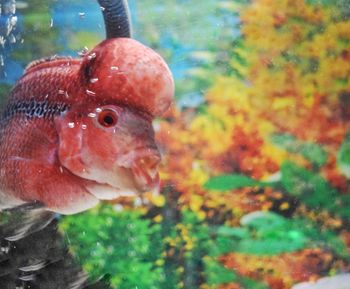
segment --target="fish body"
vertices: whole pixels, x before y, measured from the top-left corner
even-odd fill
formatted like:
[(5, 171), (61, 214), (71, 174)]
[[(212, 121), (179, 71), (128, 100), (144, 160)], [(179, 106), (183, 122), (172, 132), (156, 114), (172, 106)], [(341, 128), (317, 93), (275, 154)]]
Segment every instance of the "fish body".
[(30, 202), (37, 201), (45, 205), (49, 210), (65, 214), (76, 213), (95, 206), (101, 199), (113, 199), (136, 192), (141, 193), (156, 187), (159, 180), (157, 168), (161, 158), (154, 139), (152, 120), (166, 111), (171, 104), (174, 91), (174, 83), (170, 70), (164, 61), (157, 53), (134, 40), (129, 38), (112, 38), (104, 41), (80, 59), (62, 58), (55, 57), (35, 62), (28, 66), (24, 74), (12, 90), (0, 122), (0, 208), (8, 208)]

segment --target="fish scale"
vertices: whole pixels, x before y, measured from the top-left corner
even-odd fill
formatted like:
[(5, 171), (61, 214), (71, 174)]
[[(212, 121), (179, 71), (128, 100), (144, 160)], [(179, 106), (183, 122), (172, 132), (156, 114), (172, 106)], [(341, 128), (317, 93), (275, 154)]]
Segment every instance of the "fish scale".
[(68, 91), (72, 86), (77, 88), (77, 80), (76, 80), (79, 67), (76, 60), (75, 62), (68, 58), (53, 60), (48, 60), (44, 62), (40, 62), (28, 68), (27, 69), (24, 75), (19, 81), (11, 93), (10, 101), (16, 102), (22, 100), (28, 100), (34, 98), (38, 101), (60, 102), (69, 104), (69, 102), (76, 102), (76, 99), (69, 100), (65, 94), (61, 94), (60, 91)]
[(57, 115), (64, 113), (68, 108), (68, 104), (60, 102), (55, 103), (50, 103), (48, 100), (44, 101), (37, 101), (33, 99), (28, 101), (19, 101), (15, 103), (10, 104), (6, 109), (3, 114), (2, 121), (6, 121), (6, 120), (10, 119), (16, 115), (21, 114), (28, 118), (52, 118)]

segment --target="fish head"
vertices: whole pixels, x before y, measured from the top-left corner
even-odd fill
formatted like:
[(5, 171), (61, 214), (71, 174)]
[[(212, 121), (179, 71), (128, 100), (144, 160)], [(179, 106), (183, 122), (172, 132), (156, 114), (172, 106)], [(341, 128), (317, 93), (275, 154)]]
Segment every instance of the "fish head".
[(173, 101), (174, 83), (172, 75), (166, 63), (159, 54), (135, 40), (126, 38), (118, 38), (105, 40), (84, 56), (78, 73), (79, 87), (72, 87), (69, 94), (73, 102), (66, 113), (56, 118), (56, 122), (59, 139), (59, 160), (63, 166), (79, 177), (89, 181), (88, 190), (100, 199), (113, 199), (119, 196), (145, 192), (157, 188), (159, 181), (157, 169), (160, 159), (160, 155), (154, 139), (154, 132), (151, 120), (165, 113)]
[(99, 199), (113, 199), (123, 196), (138, 194), (156, 189), (159, 183), (158, 168), (161, 157), (154, 138), (154, 131), (152, 125), (152, 118), (145, 113), (126, 107), (115, 105), (108, 105), (96, 106), (92, 105), (79, 109), (70, 111), (55, 120), (59, 137), (59, 145), (58, 156), (60, 164), (75, 175), (86, 181), (87, 189)]

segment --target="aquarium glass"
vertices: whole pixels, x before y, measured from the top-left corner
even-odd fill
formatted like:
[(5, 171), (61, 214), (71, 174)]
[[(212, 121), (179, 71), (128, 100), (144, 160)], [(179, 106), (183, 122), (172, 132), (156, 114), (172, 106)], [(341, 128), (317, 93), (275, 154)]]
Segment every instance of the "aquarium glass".
[[(138, 197), (125, 197), (101, 202), (93, 208), (78, 214), (55, 216), (64, 244), (74, 260), (87, 274), (89, 282), (101, 280), (115, 289), (342, 289), (350, 287), (350, 129), (350, 0), (161, 0), (128, 0), (132, 22), (132, 37), (158, 52), (168, 64), (175, 80), (175, 98), (170, 109), (153, 121), (158, 147), (161, 153), (160, 178), (160, 193), (145, 192)], [(44, 57), (61, 56), (81, 57), (106, 38), (101, 6), (94, 0), (47, 0), (3, 1), (2, 6), (9, 2), (17, 11), (0, 16), (0, 103), (4, 106), (9, 92), (30, 62)]]

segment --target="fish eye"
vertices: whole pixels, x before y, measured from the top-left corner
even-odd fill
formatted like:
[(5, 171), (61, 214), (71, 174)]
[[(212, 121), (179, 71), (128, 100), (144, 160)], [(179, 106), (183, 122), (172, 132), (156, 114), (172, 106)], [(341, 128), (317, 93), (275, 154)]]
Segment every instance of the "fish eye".
[(118, 119), (117, 112), (113, 110), (109, 109), (105, 109), (100, 112), (98, 116), (98, 120), (99, 124), (105, 127), (112, 127), (116, 125), (118, 121)]

